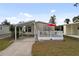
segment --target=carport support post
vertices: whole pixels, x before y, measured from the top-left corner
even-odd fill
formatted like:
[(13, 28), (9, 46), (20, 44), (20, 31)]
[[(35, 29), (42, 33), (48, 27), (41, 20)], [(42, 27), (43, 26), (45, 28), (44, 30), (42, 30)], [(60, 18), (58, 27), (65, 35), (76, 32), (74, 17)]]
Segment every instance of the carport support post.
[(17, 40), (17, 33), (16, 28), (17, 26), (15, 24), (15, 40)]
[(37, 35), (37, 31), (35, 21), (34, 24), (34, 37), (36, 42), (38, 40)]

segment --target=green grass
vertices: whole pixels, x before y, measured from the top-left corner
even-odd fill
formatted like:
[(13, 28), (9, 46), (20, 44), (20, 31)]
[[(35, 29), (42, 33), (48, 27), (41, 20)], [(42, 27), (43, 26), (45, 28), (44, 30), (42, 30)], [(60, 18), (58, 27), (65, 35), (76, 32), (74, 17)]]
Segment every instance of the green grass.
[(13, 41), (11, 38), (3, 38), (5, 39), (0, 39), (0, 51), (1, 51), (8, 47)]
[(79, 39), (74, 38), (66, 36), (64, 36), (64, 41), (51, 41), (53, 40), (45, 41), (37, 42), (33, 44), (32, 49), (32, 55), (35, 56), (79, 56)]

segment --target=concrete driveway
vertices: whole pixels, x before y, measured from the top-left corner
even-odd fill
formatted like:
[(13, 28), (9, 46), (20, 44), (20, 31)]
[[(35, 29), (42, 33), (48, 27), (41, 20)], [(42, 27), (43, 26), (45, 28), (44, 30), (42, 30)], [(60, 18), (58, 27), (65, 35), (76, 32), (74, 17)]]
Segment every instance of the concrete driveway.
[(31, 51), (32, 53), (32, 46), (35, 41), (35, 39), (33, 38), (27, 38), (25, 39), (17, 40), (7, 48), (4, 50), (0, 52), (0, 56), (31, 56), (32, 55)]

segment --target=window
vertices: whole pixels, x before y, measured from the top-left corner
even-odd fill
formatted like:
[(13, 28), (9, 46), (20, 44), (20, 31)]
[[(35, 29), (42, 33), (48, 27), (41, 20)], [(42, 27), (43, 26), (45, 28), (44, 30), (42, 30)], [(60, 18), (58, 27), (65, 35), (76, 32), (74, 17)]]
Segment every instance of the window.
[(28, 27), (28, 32), (31, 32), (31, 27)]
[(0, 30), (2, 30), (2, 26), (0, 26)]
[(31, 27), (25, 27), (25, 31), (27, 32), (31, 32)]

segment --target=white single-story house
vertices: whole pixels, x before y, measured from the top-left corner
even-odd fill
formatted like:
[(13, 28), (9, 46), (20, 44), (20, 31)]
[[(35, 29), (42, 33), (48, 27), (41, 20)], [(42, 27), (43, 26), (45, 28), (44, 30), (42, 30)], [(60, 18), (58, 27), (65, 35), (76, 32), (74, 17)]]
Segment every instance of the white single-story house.
[(74, 37), (78, 37), (79, 39), (79, 22), (75, 22), (77, 23), (65, 24), (64, 27), (64, 35), (73, 36)]
[(10, 33), (9, 29), (9, 25), (0, 25), (0, 38), (6, 37), (10, 36), (11, 31)]
[(55, 29), (55, 27), (48, 27), (48, 23), (39, 21), (35, 22), (34, 20), (32, 21), (30, 21), (17, 24), (16, 26), (18, 26), (23, 27), (21, 28), (25, 31), (24, 32), (23, 34), (28, 35), (32, 35), (33, 37), (35, 33), (39, 31), (47, 31), (51, 30), (54, 31)]
[(58, 40), (63, 40), (63, 32), (61, 31), (57, 31), (59, 32), (55, 31), (55, 26), (53, 26), (49, 27), (48, 25), (49, 23), (38, 21), (32, 20), (34, 21), (30, 21), (21, 23), (15, 25), (15, 41), (17, 39), (16, 36), (17, 31), (16, 30), (17, 27), (21, 27), (23, 29), (19, 29), (19, 34), (25, 35), (28, 36), (28, 35), (36, 37), (34, 38), (37, 39), (42, 40), (40, 39), (44, 40), (42, 39), (47, 40), (51, 40), (49, 39)]

